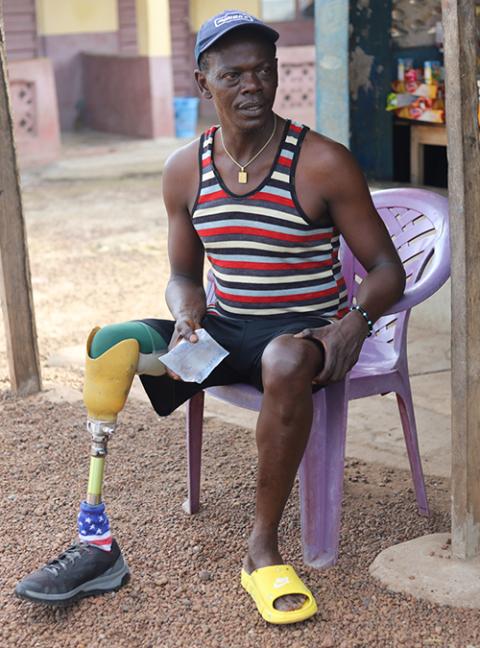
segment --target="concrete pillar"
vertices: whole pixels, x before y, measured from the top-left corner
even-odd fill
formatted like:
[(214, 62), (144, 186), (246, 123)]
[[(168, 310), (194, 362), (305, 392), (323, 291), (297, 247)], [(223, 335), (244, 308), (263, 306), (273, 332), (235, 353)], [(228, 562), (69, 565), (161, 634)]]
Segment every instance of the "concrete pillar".
[(138, 53), (143, 56), (167, 58), (171, 57), (170, 13), (168, 0), (136, 0), (137, 30)]
[(148, 66), (141, 68), (148, 70), (151, 131), (151, 137), (168, 136), (174, 135), (173, 90), (173, 83), (169, 0), (136, 0), (137, 32), (138, 52), (141, 58), (145, 57), (148, 61)]
[(349, 33), (349, 0), (315, 0), (316, 73), (317, 77), (316, 104), (316, 120), (317, 130), (323, 134), (349, 147), (350, 136), (349, 71), (348, 59)]

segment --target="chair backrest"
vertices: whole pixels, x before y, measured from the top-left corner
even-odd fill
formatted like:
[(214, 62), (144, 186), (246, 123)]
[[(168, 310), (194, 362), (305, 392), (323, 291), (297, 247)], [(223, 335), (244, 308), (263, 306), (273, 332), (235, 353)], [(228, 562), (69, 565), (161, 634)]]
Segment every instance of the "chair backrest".
[[(450, 257), (448, 217), (448, 199), (434, 192), (421, 189), (400, 188), (377, 191), (372, 194), (373, 201), (390, 234), (406, 270), (407, 280), (404, 297), (374, 324), (375, 338), (367, 339), (366, 344), (377, 341), (393, 344), (393, 348), (397, 354), (405, 348), (406, 328), (411, 308), (429, 297), (444, 284), (450, 274)], [(359, 285), (367, 273), (354, 256), (343, 239), (341, 239), (340, 255), (344, 277), (347, 285), (350, 302), (355, 299)], [(207, 304), (215, 304), (215, 286), (213, 274), (210, 269), (206, 288)]]
[[(444, 284), (450, 274), (450, 257), (448, 217), (448, 200), (436, 193), (421, 189), (399, 188), (377, 191), (372, 194), (373, 201), (390, 234), (405, 269), (407, 277), (405, 295), (382, 317), (375, 323), (375, 341), (382, 341), (393, 345), (397, 354), (406, 342), (406, 326), (411, 308), (429, 297)], [(353, 255), (343, 239), (340, 250), (343, 272), (351, 302), (355, 299), (360, 284), (366, 274), (365, 270)]]

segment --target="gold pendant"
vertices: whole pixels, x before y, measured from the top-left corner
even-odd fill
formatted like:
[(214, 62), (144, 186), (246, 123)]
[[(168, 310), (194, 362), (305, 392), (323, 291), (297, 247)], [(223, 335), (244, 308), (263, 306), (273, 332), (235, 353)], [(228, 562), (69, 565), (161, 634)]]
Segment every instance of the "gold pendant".
[(238, 182), (241, 184), (246, 184), (248, 181), (248, 176), (247, 172), (243, 169), (241, 169), (238, 173)]

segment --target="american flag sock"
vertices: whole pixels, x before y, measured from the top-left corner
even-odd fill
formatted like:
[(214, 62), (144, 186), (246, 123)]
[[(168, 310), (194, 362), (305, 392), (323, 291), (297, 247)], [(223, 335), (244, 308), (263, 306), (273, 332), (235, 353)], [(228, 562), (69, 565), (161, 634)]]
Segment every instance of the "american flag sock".
[(80, 505), (80, 511), (77, 518), (77, 526), (80, 541), (86, 543), (94, 545), (105, 551), (111, 551), (112, 538), (109, 521), (105, 511), (105, 505), (103, 502), (97, 505), (89, 505), (86, 501), (82, 501)]

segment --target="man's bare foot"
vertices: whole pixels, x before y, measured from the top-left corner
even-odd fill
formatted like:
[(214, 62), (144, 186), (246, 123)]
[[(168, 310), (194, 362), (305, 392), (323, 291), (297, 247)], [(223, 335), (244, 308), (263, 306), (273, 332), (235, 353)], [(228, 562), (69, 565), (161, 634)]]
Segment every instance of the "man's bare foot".
[[(268, 566), (284, 564), (284, 561), (278, 551), (273, 549), (263, 550), (253, 548), (252, 542), (249, 542), (249, 550), (243, 564), (244, 570), (250, 575), (256, 569)], [(287, 611), (300, 609), (306, 599), (305, 595), (297, 594), (291, 594), (279, 598), (274, 601), (274, 608), (280, 611)]]

